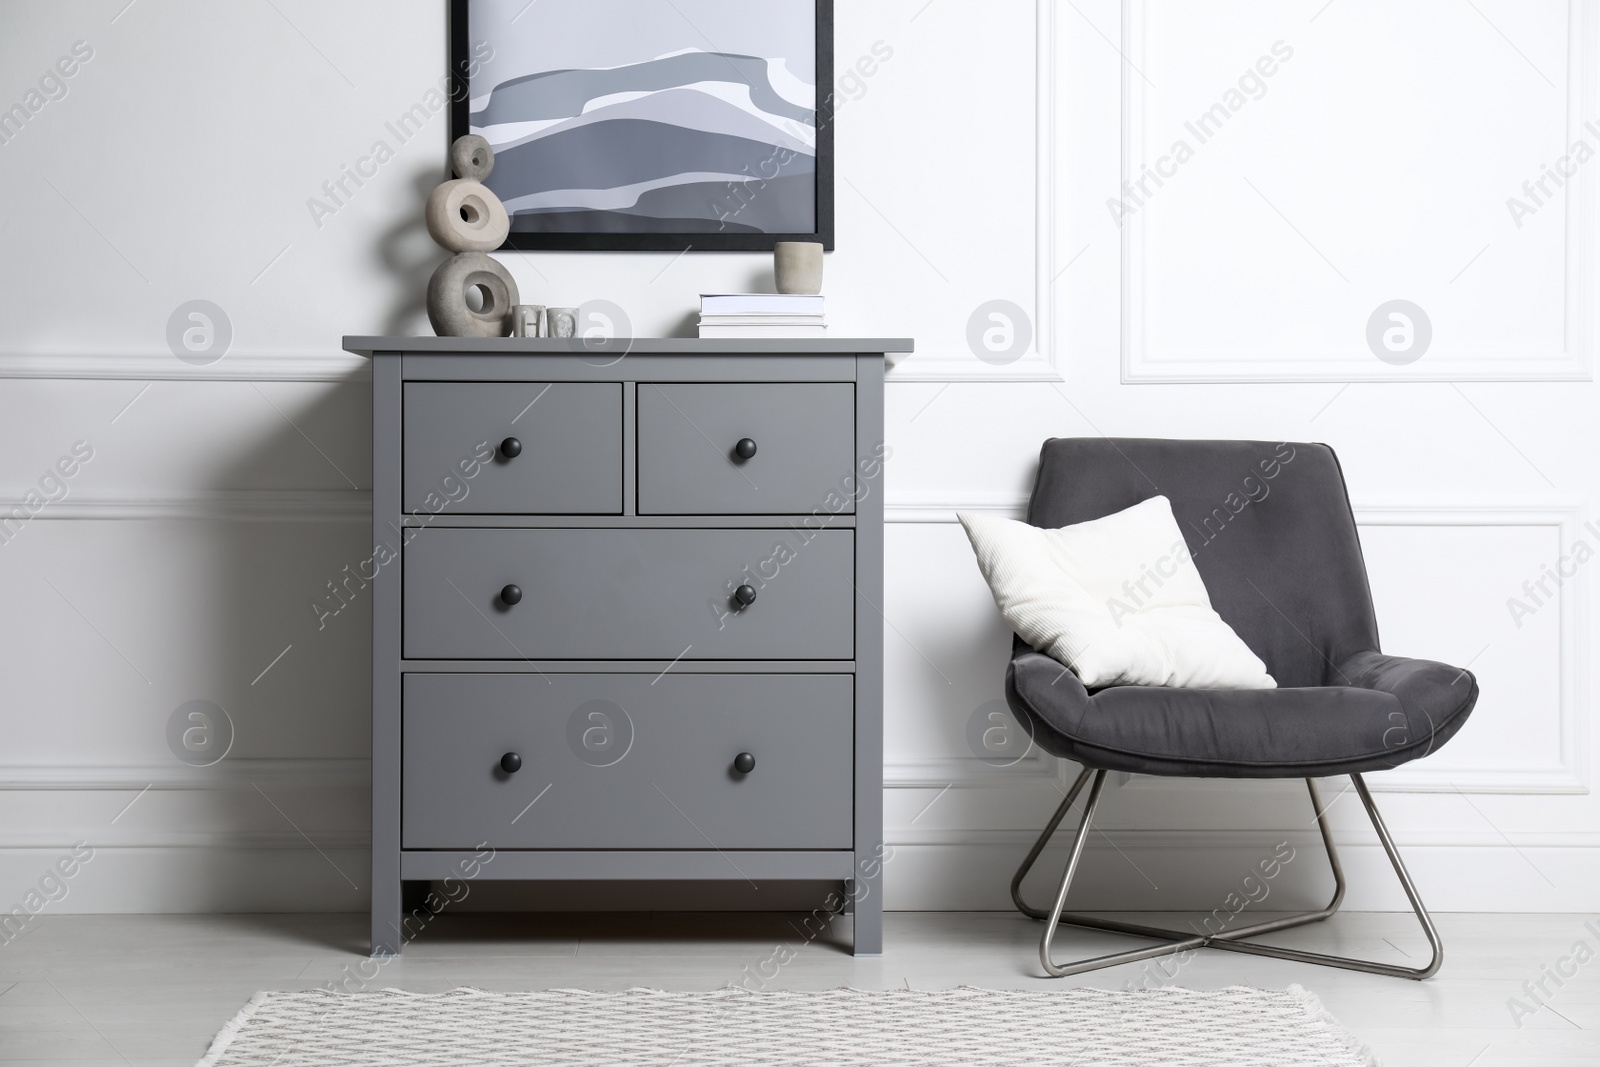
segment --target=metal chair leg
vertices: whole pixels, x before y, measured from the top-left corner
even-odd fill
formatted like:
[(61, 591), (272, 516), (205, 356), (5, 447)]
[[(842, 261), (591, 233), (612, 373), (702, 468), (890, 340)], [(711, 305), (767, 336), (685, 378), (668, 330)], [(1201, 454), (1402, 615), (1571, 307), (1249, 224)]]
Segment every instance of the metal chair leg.
[[(1425, 979), (1436, 973), (1443, 960), (1440, 940), (1360, 774), (1350, 776), (1434, 953), (1428, 966), (1412, 968), (1258, 944), (1243, 939), (1324, 920), (1337, 911), (1345, 895), (1345, 879), (1315, 781), (1306, 779), (1313, 809), (1335, 882), (1334, 894), (1328, 905), (1318, 911), (1280, 918), (1214, 934), (1194, 934), (1064, 912), (1065, 899), (1082, 854), (1094, 812), (1098, 806), (1106, 772), (1084, 769), (1017, 871), (1011, 884), (1012, 898), (1021, 913), (1048, 922), (1041, 943), (1041, 962), (1048, 974), (1059, 977), (1202, 947), (1208, 947), (1399, 977)], [(1021, 897), (1021, 884), (1093, 774), (1094, 782), (1075, 836), (1053, 910), (1048, 914), (1027, 904)], [(1052, 958), (1051, 947), (1055, 931), (1062, 924), (1153, 938), (1165, 943), (1153, 947), (1097, 957), (1070, 964), (1057, 964)]]
[(1014, 904), (1023, 914), (1036, 919), (1044, 919), (1047, 913), (1042, 910), (1033, 908), (1026, 904), (1021, 896), (1021, 884), (1056, 831), (1087, 782), (1096, 772), (1086, 767), (1082, 771), (1019, 867), (1012, 880), (1010, 890)]
[(1318, 828), (1335, 882), (1334, 895), (1316, 922), (1326, 918), (1337, 912), (1343, 901), (1346, 891), (1345, 876), (1332, 837), (1331, 827), (1326, 817), (1327, 808), (1323, 806), (1318, 788), (1314, 779), (1307, 777), (1306, 782)]
[(1210, 947), (1390, 976), (1422, 980), (1433, 976), (1441, 967), (1443, 959), (1442, 943), (1361, 775), (1351, 774), (1352, 781), (1382, 845), (1395, 871), (1432, 950), (1431, 959), (1425, 967), (1414, 968), (1230, 940), (1214, 939)]
[[(1324, 920), (1337, 911), (1345, 895), (1345, 879), (1317, 787), (1313, 779), (1306, 779), (1314, 813), (1335, 881), (1335, 891), (1329, 905), (1320, 911), (1282, 918), (1239, 928), (1225, 934), (1229, 937), (1240, 937), (1280, 930)], [(1091, 769), (1084, 769), (1015, 874), (1011, 886), (1012, 899), (1019, 911), (1032, 918), (1042, 920), (1049, 916), (1045, 910), (1032, 907), (1021, 898), (1021, 884), (1087, 782), (1095, 772)], [(1086, 915), (1068, 913), (1059, 920), (1068, 925), (1167, 940), (1188, 935), (1169, 930)]]
[[(1102, 793), (1106, 771), (1098, 770), (1095, 775), (1082, 819), (1077, 830), (1052, 911), (1048, 917), (1040, 948), (1041, 964), (1050, 976), (1061, 977), (1181, 951), (1203, 945), (1208, 939), (1204, 936), (1194, 937), (1174, 943), (1097, 957), (1066, 965), (1056, 964), (1052, 955), (1053, 938), (1062, 921), (1065, 901), (1087, 840), (1088, 832)], [(1077, 917), (1068, 917), (1068, 923)]]

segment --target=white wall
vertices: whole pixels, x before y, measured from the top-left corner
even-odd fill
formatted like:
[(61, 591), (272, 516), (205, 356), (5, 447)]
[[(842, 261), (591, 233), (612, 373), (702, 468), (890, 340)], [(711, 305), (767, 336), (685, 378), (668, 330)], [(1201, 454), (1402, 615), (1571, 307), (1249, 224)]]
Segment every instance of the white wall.
[[(952, 517), (956, 507), (1020, 509), (1044, 437), (1095, 434), (1327, 440), (1339, 450), (1355, 497), (1388, 650), (1472, 664), (1484, 692), (1471, 724), (1440, 754), (1371, 780), (1425, 895), (1436, 909), (1591, 910), (1600, 907), (1600, 804), (1593, 796), (1592, 566), (1517, 626), (1505, 603), (1581, 540), (1599, 548), (1594, 465), (1595, 161), (1516, 224), (1505, 202), (1580, 139), (1598, 148), (1594, 0), (1284, 2), (841, 0), (835, 53), (841, 71), (886, 46), (893, 54), (841, 88), (837, 251), (826, 269), (835, 332), (918, 338), (890, 387), (887, 748), (890, 907), (1004, 907), (1008, 872), (1057, 800), (1066, 772), (1034, 757), (999, 771), (973, 758), (964, 735), (974, 709), (999, 698), (1008, 641)], [(9, 910), (74, 841), (98, 849), (56, 910), (351, 909), (365, 902), (366, 605), (359, 600), (319, 629), (311, 603), (363, 551), (368, 404), (360, 362), (338, 352), (342, 333), (426, 332), (418, 297), (439, 254), (420, 227), (422, 197), (442, 173), (444, 115), (320, 228), (305, 203), (438, 81), (445, 57), (442, 2), (220, 4), (163, 0), (7, 4), (0, 16), (0, 107), (9, 107), (79, 40), (94, 53), (0, 152), (0, 498), (18, 501), (77, 440), (94, 448), (69, 488), (1, 548), (0, 901)], [(1110, 791), (1085, 890), (1097, 903), (1212, 907), (1252, 862), (1289, 837), (1304, 855), (1283, 876), (1286, 898), (1323, 893), (1303, 792), (1286, 784), (1131, 780)], [(696, 294), (763, 284), (765, 256), (502, 254), (528, 298), (555, 305), (603, 297), (625, 306), (638, 334), (686, 333)], [(164, 736), (173, 709), (196, 698), (221, 704), (238, 727), (230, 756), (204, 772), (176, 761)], [(1404, 906), (1352, 799), (1333, 809), (1357, 907)], [(1365, 344), (1367, 316), (1389, 299), (1413, 300), (1432, 318), (1432, 348), (1406, 367), (1379, 361)], [(223, 307), (234, 334), (227, 357), (206, 368), (179, 362), (166, 346), (168, 315), (194, 298)], [(968, 348), (968, 318), (994, 299), (1024, 308), (1035, 343), (1020, 360), (995, 366)], [(1292, 51), (1204, 145), (1185, 130), (1280, 41)], [(1182, 138), (1195, 152), (1118, 223), (1106, 203)]]

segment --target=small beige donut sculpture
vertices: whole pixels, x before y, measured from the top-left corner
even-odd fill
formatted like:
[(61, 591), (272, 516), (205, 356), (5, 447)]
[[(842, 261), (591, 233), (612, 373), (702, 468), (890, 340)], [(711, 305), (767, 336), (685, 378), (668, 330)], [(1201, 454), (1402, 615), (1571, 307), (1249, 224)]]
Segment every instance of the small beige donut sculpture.
[(488, 141), (480, 135), (468, 134), (456, 139), (449, 151), (450, 162), (453, 172), (457, 177), (479, 181), (485, 180), (492, 171), (494, 164), (494, 152)]

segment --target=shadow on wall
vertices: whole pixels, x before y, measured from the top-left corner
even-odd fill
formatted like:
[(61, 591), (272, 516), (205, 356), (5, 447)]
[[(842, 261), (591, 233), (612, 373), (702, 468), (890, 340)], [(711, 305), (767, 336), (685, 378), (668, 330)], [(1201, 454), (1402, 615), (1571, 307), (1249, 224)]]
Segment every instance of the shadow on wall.
[(393, 305), (383, 320), (382, 331), (389, 335), (403, 335), (421, 332), (428, 333), (426, 314), (426, 292), (430, 278), (447, 256), (429, 236), (424, 221), (424, 209), (429, 195), (446, 176), (443, 171), (428, 169), (413, 175), (410, 186), (415, 195), (414, 209), (396, 213), (397, 222), (382, 233), (376, 245), (378, 259), (387, 274), (393, 278), (396, 295)]
[[(148, 797), (92, 840), (110, 845), (170, 836), (175, 825), (198, 823), (215, 846), (196, 846), (184, 860), (182, 884), (168, 884), (157, 901), (121, 901), (116, 910), (179, 911), (346, 911), (366, 908), (370, 794), (364, 764), (370, 753), (370, 583), (360, 578), (361, 562), (372, 557), (370, 518), (360, 495), (369, 490), (370, 386), (364, 376), (299, 394), (271, 382), (252, 387), (279, 411), (269, 435), (238, 442), (239, 452), (214, 475), (214, 488), (287, 491), (307, 484), (306, 471), (326, 470), (332, 491), (248, 503), (246, 512), (143, 522), (108, 532), (101, 523), (59, 523), (100, 528), (74, 557), (101, 575), (92, 580), (118, 592), (103, 608), (118, 629), (130, 628), (136, 605), (164, 604), (165, 631), (134, 639), (129, 654), (149, 677), (148, 695), (139, 694), (138, 739), (110, 738), (103, 761), (172, 763), (173, 779), (217, 777), (218, 789)], [(226, 712), (209, 722), (178, 714), (191, 701), (207, 701)], [(206, 733), (231, 729), (231, 738), (221, 750)], [(90, 574), (78, 573), (60, 579), (82, 588)], [(178, 880), (152, 877), (149, 886)]]
[[(370, 734), (370, 584), (361, 578), (359, 564), (371, 557), (370, 517), (349, 494), (370, 492), (370, 463), (366, 448), (348, 443), (370, 441), (370, 385), (364, 376), (318, 391), (312, 406), (290, 410), (280, 397), (271, 397), (285, 413), (273, 438), (261, 442), (220, 479), (229, 486), (270, 484), (286, 466), (304, 469), (303, 459), (328, 467), (341, 487), (327, 504), (287, 512), (278, 520), (217, 523), (210, 529), (219, 557), (212, 581), (200, 585), (209, 618), (204, 637), (209, 656), (227, 664), (226, 677), (235, 681), (237, 742), (229, 757), (311, 759), (368, 757)], [(342, 455), (327, 442), (345, 438)]]

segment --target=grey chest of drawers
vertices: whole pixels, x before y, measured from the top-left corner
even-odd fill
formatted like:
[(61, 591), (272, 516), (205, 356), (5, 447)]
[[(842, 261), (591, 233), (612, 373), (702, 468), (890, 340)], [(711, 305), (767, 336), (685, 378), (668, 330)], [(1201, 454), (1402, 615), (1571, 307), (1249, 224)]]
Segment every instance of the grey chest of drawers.
[[(374, 955), (397, 954), (452, 890), (473, 879), (838, 881), (836, 903), (853, 908), (856, 954), (882, 952), (883, 379), (887, 354), (911, 351), (901, 340), (634, 340), (624, 354), (560, 340), (349, 337), (344, 347), (373, 359), (373, 624), (371, 949)], [(404, 886), (443, 883), (415, 909)]]

